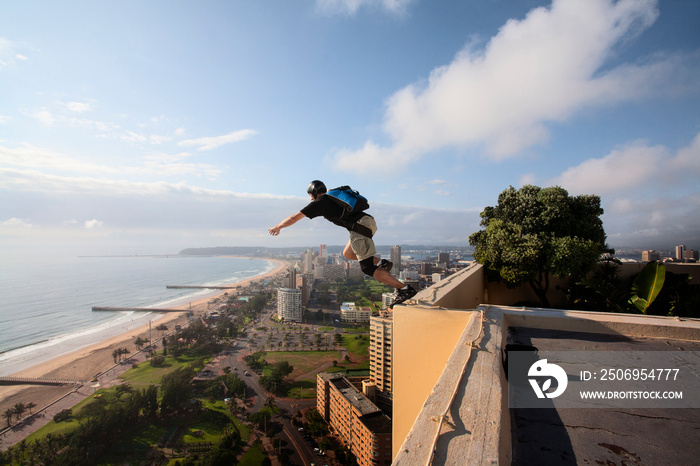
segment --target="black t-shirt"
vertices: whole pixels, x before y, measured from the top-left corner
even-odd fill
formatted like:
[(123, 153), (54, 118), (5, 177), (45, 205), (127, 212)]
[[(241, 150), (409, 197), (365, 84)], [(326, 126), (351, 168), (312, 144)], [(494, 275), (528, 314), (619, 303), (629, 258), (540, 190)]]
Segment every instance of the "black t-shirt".
[(326, 195), (321, 195), (315, 200), (311, 201), (308, 205), (301, 209), (301, 213), (311, 219), (321, 216), (335, 224), (350, 229), (350, 225), (356, 222), (366, 214), (363, 212), (359, 212), (352, 215), (343, 216), (345, 210)]

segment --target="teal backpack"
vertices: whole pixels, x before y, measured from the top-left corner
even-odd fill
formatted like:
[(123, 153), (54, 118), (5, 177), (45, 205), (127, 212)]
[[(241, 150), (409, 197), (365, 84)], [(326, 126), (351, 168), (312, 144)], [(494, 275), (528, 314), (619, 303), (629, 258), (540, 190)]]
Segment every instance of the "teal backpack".
[(360, 195), (358, 191), (354, 190), (348, 186), (340, 186), (342, 187), (335, 188), (327, 192), (326, 195), (330, 197), (335, 203), (341, 206), (344, 210), (342, 217), (367, 210), (369, 206), (368, 200), (364, 197)]

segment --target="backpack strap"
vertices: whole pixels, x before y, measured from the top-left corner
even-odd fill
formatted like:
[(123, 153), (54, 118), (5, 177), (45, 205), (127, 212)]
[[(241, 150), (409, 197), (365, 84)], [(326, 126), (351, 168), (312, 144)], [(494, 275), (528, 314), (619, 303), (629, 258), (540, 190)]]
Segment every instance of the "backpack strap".
[(372, 230), (369, 228), (356, 222), (354, 223), (353, 223), (350, 229), (358, 233), (371, 239), (373, 236)]
[(332, 219), (327, 217), (325, 218), (335, 224), (343, 227), (350, 231), (353, 231), (369, 238), (372, 238), (373, 236), (372, 230), (364, 225), (355, 222), (340, 218), (336, 218)]

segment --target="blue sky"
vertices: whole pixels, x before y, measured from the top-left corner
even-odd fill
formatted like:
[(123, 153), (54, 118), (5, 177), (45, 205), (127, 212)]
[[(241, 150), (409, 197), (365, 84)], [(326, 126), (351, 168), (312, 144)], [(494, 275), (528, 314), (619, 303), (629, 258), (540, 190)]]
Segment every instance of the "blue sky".
[(189, 246), (298, 246), (345, 243), (347, 234), (323, 220), (304, 220), (273, 239), (266, 230), (305, 205), (308, 181), (321, 178), (330, 186), (349, 184), (368, 197), (379, 226), (378, 244), (468, 244), (468, 235), (479, 229), (479, 212), (512, 184), (561, 185), (572, 193), (601, 195), (609, 244), (653, 249), (681, 244), (700, 249), (700, 2), (689, 0), (598, 0), (429, 2), (425, 0), (209, 1), (7, 2), (0, 24), (0, 248), (43, 247), (77, 248), (92, 253), (170, 253)]

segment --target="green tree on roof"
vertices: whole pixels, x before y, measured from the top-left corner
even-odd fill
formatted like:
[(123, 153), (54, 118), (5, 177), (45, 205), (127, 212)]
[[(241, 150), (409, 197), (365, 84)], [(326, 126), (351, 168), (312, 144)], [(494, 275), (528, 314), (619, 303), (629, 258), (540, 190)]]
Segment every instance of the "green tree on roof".
[(517, 190), (511, 186), (500, 194), (497, 206), (487, 206), (481, 214), (481, 225), (486, 229), (473, 233), (469, 238), (470, 245), (475, 246), (475, 259), (512, 288), (526, 283), (530, 285), (544, 307), (550, 307), (547, 296), (550, 276), (579, 278), (592, 269), (601, 254), (609, 249), (605, 245), (606, 237), (600, 217), (603, 213), (598, 195), (570, 196), (566, 190), (560, 187), (541, 188), (533, 185), (527, 185)]

